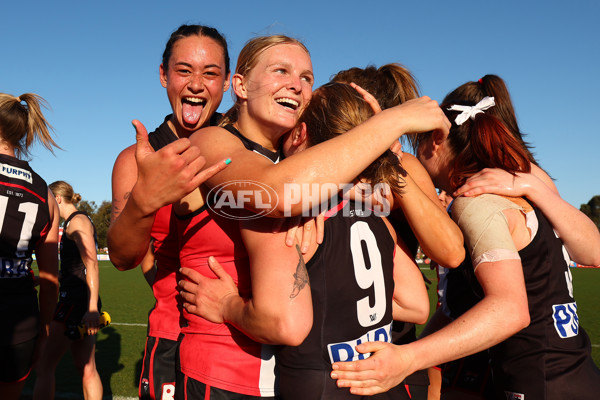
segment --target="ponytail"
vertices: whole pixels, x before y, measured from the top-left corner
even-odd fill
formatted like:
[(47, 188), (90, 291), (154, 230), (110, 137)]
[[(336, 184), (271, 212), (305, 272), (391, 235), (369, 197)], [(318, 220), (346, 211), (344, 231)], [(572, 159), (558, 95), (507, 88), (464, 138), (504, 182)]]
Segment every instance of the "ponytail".
[(47, 149), (53, 152), (53, 147), (60, 148), (51, 137), (50, 132), (53, 128), (48, 122), (41, 111), (41, 106), (48, 108), (47, 103), (43, 98), (36, 94), (30, 93), (25, 93), (18, 97), (13, 96), (8, 94), (0, 93), (0, 137), (13, 148), (17, 156), (27, 154), (30, 147), (35, 139), (39, 140)]
[(460, 86), (448, 94), (443, 101), (444, 104), (475, 104), (487, 97), (494, 97), (496, 102), (496, 106), (489, 110), (489, 113), (501, 121), (526, 151), (529, 161), (537, 165), (537, 162), (532, 152), (533, 146), (524, 140), (525, 134), (521, 131), (517, 121), (516, 115), (508, 88), (504, 80), (499, 76), (492, 74), (488, 74), (477, 80), (468, 82)]
[[(512, 174), (519, 172), (530, 172), (531, 168), (528, 152), (501, 121), (487, 112), (475, 115), (474, 120), (468, 120), (458, 127), (454, 122), (447, 140), (451, 150), (455, 156), (453, 162), (450, 181), (452, 188), (456, 189), (465, 183), (466, 179), (484, 168), (500, 168)], [(452, 116), (447, 116), (452, 120)]]
[(331, 81), (348, 84), (354, 83), (366, 90), (375, 97), (382, 109), (386, 109), (400, 104), (411, 99), (419, 97), (419, 88), (415, 78), (409, 70), (399, 63), (390, 63), (377, 68), (371, 65), (363, 69), (356, 67), (341, 71), (332, 77)]
[(71, 204), (76, 205), (80, 202), (82, 197), (79, 193), (75, 193), (73, 187), (68, 183), (64, 181), (55, 181), (48, 186), (54, 196), (59, 196), (63, 198), (67, 202)]

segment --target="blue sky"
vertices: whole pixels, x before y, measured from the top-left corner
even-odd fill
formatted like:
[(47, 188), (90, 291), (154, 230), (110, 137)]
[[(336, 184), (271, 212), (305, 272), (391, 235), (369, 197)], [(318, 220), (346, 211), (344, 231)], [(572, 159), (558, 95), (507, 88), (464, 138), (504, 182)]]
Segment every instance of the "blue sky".
[[(159, 81), (158, 70), (164, 46), (171, 32), (183, 23), (197, 23), (214, 26), (226, 35), (229, 43), (233, 70), (239, 51), (247, 40), (258, 35), (282, 33), (302, 39), (311, 52), (317, 87), (326, 82), (337, 71), (351, 67), (401, 62), (415, 74), (425, 94), (439, 101), (451, 90), (463, 83), (490, 73), (498, 74), (508, 82), (521, 127), (533, 145), (539, 162), (555, 179), (562, 196), (577, 208), (600, 192), (598, 165), (600, 134), (597, 109), (600, 90), (600, 4), (596, 1), (505, 1), (499, 2), (443, 1), (305, 1), (293, 4), (279, 1), (122, 1), (107, 0), (102, 2), (48, 1), (4, 2), (0, 16), (0, 91), (17, 95), (32, 91), (44, 97), (52, 108), (45, 114), (54, 127), (57, 141), (62, 148), (53, 155), (39, 145), (32, 149), (32, 167), (49, 182), (61, 179), (70, 182), (83, 198), (98, 203), (111, 199), (110, 177), (114, 161), (120, 150), (135, 142), (131, 119), (139, 119), (152, 131), (170, 110), (166, 94)], [(229, 92), (219, 110), (224, 111), (232, 104)]]

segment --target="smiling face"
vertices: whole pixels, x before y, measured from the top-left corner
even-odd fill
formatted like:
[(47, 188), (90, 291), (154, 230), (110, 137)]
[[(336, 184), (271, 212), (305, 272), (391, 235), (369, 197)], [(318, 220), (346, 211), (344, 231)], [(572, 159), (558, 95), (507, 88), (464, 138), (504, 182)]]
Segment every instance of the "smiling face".
[(301, 47), (295, 44), (279, 44), (262, 51), (255, 66), (244, 77), (237, 75), (233, 81), (240, 83), (236, 87), (236, 95), (245, 104), (247, 115), (261, 127), (263, 131), (273, 131), (280, 135), (296, 126), (299, 116), (310, 100), (314, 79), (311, 60), (309, 54)]
[(173, 117), (171, 121), (175, 126), (176, 132), (179, 137), (186, 137), (195, 131), (207, 125), (220, 104), (224, 93), (229, 87), (229, 77), (226, 73), (226, 68), (223, 49), (218, 43), (209, 37), (193, 35), (178, 40), (173, 46), (172, 54), (167, 66), (161, 65), (160, 70), (161, 84), (167, 89), (167, 93), (173, 112)]

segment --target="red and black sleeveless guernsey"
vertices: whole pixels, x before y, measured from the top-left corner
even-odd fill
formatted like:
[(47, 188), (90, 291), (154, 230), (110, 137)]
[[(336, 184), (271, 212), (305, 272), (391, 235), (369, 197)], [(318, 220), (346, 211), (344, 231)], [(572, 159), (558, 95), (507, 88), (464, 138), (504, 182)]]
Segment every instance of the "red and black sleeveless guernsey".
[[(497, 399), (552, 400), (568, 399), (587, 400), (597, 399), (600, 392), (600, 371), (595, 365), (591, 356), (591, 345), (589, 337), (580, 325), (573, 293), (572, 277), (569, 267), (569, 261), (561, 241), (554, 232), (552, 226), (540, 210), (534, 207), (535, 214), (538, 221), (538, 231), (528, 246), (519, 251), (525, 280), (531, 325), (489, 350), (492, 364), (494, 385)], [(471, 294), (471, 300), (462, 297), (461, 302), (474, 303), (484, 295), (474, 275), (468, 255), (458, 274), (449, 274), (448, 300), (454, 300), (449, 304), (452, 312), (455, 305), (454, 291), (460, 290), (452, 281), (463, 279), (463, 284), (470, 284), (473, 291), (461, 290)], [(461, 311), (469, 308), (465, 305)]]
[(0, 311), (3, 321), (0, 331), (0, 344), (5, 345), (23, 343), (36, 337), (39, 330), (39, 313), (36, 290), (34, 288), (33, 272), (31, 268), (33, 252), (40, 239), (48, 234), (51, 224), (48, 203), (48, 188), (45, 181), (33, 171), (27, 162), (5, 155), (0, 155), (0, 255), (1, 259), (0, 270)]
[[(393, 275), (395, 243), (384, 221), (369, 210), (361, 209), (358, 203), (345, 200), (326, 214), (324, 240), (307, 264), (313, 303), (313, 325), (309, 334), (302, 344), (296, 347), (288, 346), (282, 347), (277, 354), (277, 364), (280, 376), (280, 390), (282, 399), (357, 399), (347, 388), (337, 388), (335, 380), (330, 378), (331, 366), (334, 362), (364, 359), (368, 356), (356, 352), (355, 348), (358, 344), (369, 341), (391, 342), (392, 310), (394, 283)], [(403, 386), (399, 386), (386, 393), (368, 398), (383, 399), (391, 398), (398, 399), (409, 398)]]
[[(155, 261), (157, 269), (154, 281), (152, 285), (152, 290), (156, 301), (154, 307), (150, 310), (148, 320), (148, 335), (176, 341), (180, 333), (180, 308), (177, 298), (178, 294), (176, 273), (180, 267), (179, 260), (179, 247), (177, 239), (177, 230), (175, 222), (171, 219), (172, 205), (167, 205), (158, 210), (151, 231), (153, 242)], [(169, 126), (167, 122), (173, 115), (166, 115), (164, 122), (154, 131), (149, 134), (149, 141), (155, 151), (178, 139)]]
[[(183, 337), (180, 344), (180, 367), (183, 374), (208, 385), (233, 392), (247, 395), (268, 397), (276, 395), (275, 376), (275, 362), (273, 346), (257, 343), (229, 324), (216, 324), (182, 310), (186, 325), (182, 329)], [(251, 289), (248, 256), (242, 241), (238, 220), (224, 217), (206, 205), (194, 213), (177, 219), (181, 266), (193, 269), (208, 277), (215, 277), (208, 265), (208, 257), (214, 256), (236, 283), (242, 297), (251, 297)], [(232, 126), (225, 128), (240, 139), (248, 150), (255, 151), (275, 162), (280, 158), (279, 152), (273, 152), (247, 139)]]

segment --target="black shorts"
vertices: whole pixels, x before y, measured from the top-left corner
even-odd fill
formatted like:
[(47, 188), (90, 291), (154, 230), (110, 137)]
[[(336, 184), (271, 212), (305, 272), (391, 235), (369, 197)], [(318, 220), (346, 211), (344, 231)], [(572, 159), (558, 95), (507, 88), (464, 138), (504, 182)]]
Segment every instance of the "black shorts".
[[(0, 279), (0, 314), (2, 318), (0, 325), (0, 345), (3, 346), (24, 343), (37, 337), (40, 329), (40, 323), (37, 293), (33, 287), (33, 281), (23, 278), (13, 280), (15, 282), (6, 282), (11, 279)], [(13, 286), (17, 286), (16, 290)]]
[(141, 374), (139, 384), (139, 399), (170, 400), (174, 398), (178, 353), (179, 342), (167, 339), (148, 336), (146, 342)]
[[(54, 321), (61, 322), (65, 324), (66, 329), (72, 328), (81, 324), (83, 317), (88, 310), (88, 290), (86, 286), (78, 287), (61, 288), (59, 294), (59, 301), (56, 307), (54, 317)], [(98, 297), (98, 312), (101, 313), (101, 301)]]
[(184, 375), (179, 370), (176, 385), (176, 395), (175, 399), (182, 400), (187, 400), (191, 399), (198, 400), (275, 400), (280, 398), (278, 397), (264, 397), (241, 394), (209, 386), (199, 381), (193, 379)]
[(27, 378), (31, 371), (37, 338), (22, 343), (9, 345), (0, 345), (0, 382), (7, 383), (22, 381)]
[(454, 393), (459, 392), (482, 396), (487, 399), (494, 397), (494, 392), (489, 355), (487, 350), (442, 365), (442, 394), (446, 392), (450, 392)]

